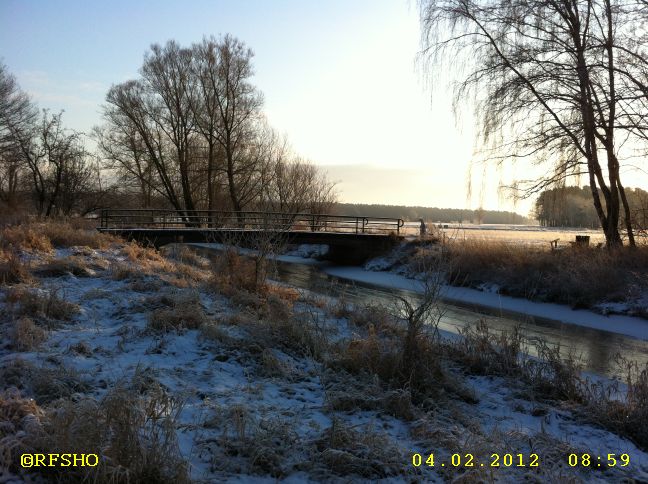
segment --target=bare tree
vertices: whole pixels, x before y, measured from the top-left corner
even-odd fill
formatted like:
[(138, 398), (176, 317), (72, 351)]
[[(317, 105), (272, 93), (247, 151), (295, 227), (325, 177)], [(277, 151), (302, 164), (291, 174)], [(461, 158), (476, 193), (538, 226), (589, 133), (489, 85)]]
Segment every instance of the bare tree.
[(182, 48), (174, 41), (168, 41), (164, 47), (157, 44), (151, 45), (151, 52), (146, 55), (141, 71), (143, 84), (148, 92), (151, 103), (149, 114), (154, 114), (150, 119), (165, 135), (175, 152), (174, 160), (177, 165), (184, 206), (189, 212), (196, 209), (190, 181), (190, 173), (193, 167), (190, 157), (194, 118), (191, 106), (191, 100), (194, 95), (195, 86), (191, 74), (191, 63), (192, 55), (191, 50)]
[[(126, 135), (106, 139), (111, 146), (105, 146), (113, 151), (122, 150), (126, 153), (139, 150), (140, 142), (145, 149), (146, 162), (154, 167), (157, 181), (149, 186), (164, 196), (175, 209), (180, 210), (184, 208), (180, 197), (178, 193), (179, 189), (174, 168), (173, 156), (169, 148), (165, 131), (155, 119), (160, 108), (142, 83), (138, 81), (129, 81), (112, 87), (107, 94), (107, 105), (104, 110), (104, 117), (109, 129)], [(115, 144), (121, 144), (121, 148), (115, 148)]]
[(62, 113), (51, 115), (44, 109), (41, 122), (24, 131), (16, 133), (16, 140), (19, 147), (21, 160), (25, 163), (31, 179), (31, 185), (38, 214), (44, 216), (69, 213), (78, 199), (78, 194), (88, 189), (91, 172), (86, 165), (87, 154), (79, 134), (66, 130), (62, 124)]
[(205, 98), (212, 104), (210, 108), (217, 118), (214, 122), (216, 140), (224, 151), (225, 169), (232, 206), (235, 211), (241, 211), (244, 207), (249, 186), (255, 174), (254, 160), (250, 160), (250, 145), (253, 139), (255, 119), (260, 112), (263, 102), (262, 96), (250, 82), (253, 72), (252, 61), (253, 53), (244, 43), (232, 36), (227, 35), (219, 41), (212, 39), (205, 40), (197, 49), (203, 59), (208, 59), (204, 84), (209, 95)]
[[(328, 180), (326, 176), (316, 165), (296, 155), (289, 145), (287, 139), (276, 134), (273, 130), (269, 130), (267, 136), (267, 142), (264, 147), (266, 160), (264, 177), (262, 181), (261, 206), (266, 210), (292, 215), (305, 212), (317, 215), (330, 213), (337, 200), (336, 184)], [(314, 230), (318, 225), (316, 216), (313, 223)]]
[(0, 64), (0, 199), (15, 209), (21, 176), (25, 172), (18, 139), (25, 136), (36, 119), (37, 113), (27, 94), (21, 91), (15, 79), (8, 71), (4, 64)]
[[(153, 194), (161, 194), (176, 210), (215, 209), (231, 209), (238, 213), (250, 208), (294, 213), (304, 210), (316, 211), (330, 206), (335, 199), (333, 187), (315, 166), (299, 159), (289, 148), (287, 142), (270, 127), (261, 112), (263, 102), (261, 94), (252, 83), (252, 51), (236, 38), (228, 35), (217, 39), (210, 37), (186, 50), (171, 40), (163, 46), (154, 45), (146, 56), (139, 80), (129, 81), (112, 87), (108, 93), (104, 114), (105, 126), (94, 129), (104, 167), (115, 171), (126, 187), (139, 191), (144, 204), (150, 203)], [(210, 224), (218, 223), (214, 213)], [(238, 224), (244, 224), (244, 218), (240, 215)]]
[(103, 126), (95, 128), (93, 134), (104, 168), (115, 173), (122, 188), (131, 189), (139, 193), (140, 205), (145, 208), (151, 207), (154, 192), (164, 195), (159, 183), (154, 164), (149, 156), (144, 142), (133, 123), (127, 118), (121, 118), (117, 124), (117, 119), (109, 118), (111, 120)]
[[(622, 144), (617, 142), (619, 123), (618, 60), (615, 54), (628, 39), (621, 34), (626, 17), (625, 11), (615, 8), (609, 0), (571, 0), (556, 2), (551, 0), (515, 1), (447, 0), (422, 0), (421, 19), (425, 31), (424, 38), (425, 51), (437, 59), (451, 60), (456, 64), (467, 65), (470, 72), (455, 88), (457, 103), (471, 93), (482, 121), (481, 138), (490, 148), (485, 151), (487, 159), (502, 162), (521, 159), (550, 164), (551, 168), (546, 176), (522, 184), (522, 196), (529, 196), (551, 185), (560, 184), (568, 177), (584, 175), (588, 178), (592, 199), (609, 247), (622, 245), (619, 229), (620, 207), (624, 206), (626, 227), (630, 243), (634, 244), (632, 229), (625, 192), (620, 177), (619, 149)], [(457, 62), (462, 55), (465, 63)]]

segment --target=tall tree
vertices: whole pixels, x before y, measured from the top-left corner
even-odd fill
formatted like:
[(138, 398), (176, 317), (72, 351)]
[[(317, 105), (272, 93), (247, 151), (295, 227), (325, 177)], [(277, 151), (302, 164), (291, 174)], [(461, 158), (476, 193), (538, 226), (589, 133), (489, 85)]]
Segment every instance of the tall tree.
[(213, 103), (212, 110), (216, 114), (215, 127), (215, 138), (222, 148), (225, 156), (225, 172), (227, 177), (229, 193), (233, 209), (237, 211), (244, 209), (246, 188), (250, 186), (255, 175), (254, 160), (249, 160), (250, 149), (254, 136), (255, 121), (260, 112), (263, 102), (262, 96), (250, 81), (253, 74), (252, 58), (254, 53), (244, 43), (232, 36), (226, 35), (219, 42), (214, 39), (205, 40), (198, 50), (202, 56), (215, 60), (208, 65), (208, 75), (205, 80), (209, 94), (209, 102)]
[(175, 159), (180, 177), (181, 191), (185, 208), (191, 212), (196, 209), (190, 181), (190, 173), (192, 169), (190, 155), (194, 118), (191, 107), (191, 100), (195, 86), (191, 74), (191, 50), (180, 47), (175, 41), (170, 41), (163, 47), (157, 44), (151, 45), (151, 51), (147, 54), (141, 71), (143, 84), (148, 91), (153, 104), (151, 111), (156, 114), (150, 118), (166, 136), (175, 151)]
[(592, 201), (610, 248), (622, 245), (619, 229), (620, 209), (624, 206), (626, 227), (630, 243), (635, 244), (624, 188), (620, 178), (619, 145), (617, 138), (619, 114), (618, 67), (617, 48), (633, 48), (622, 28), (627, 18), (625, 10), (614, 7), (609, 0), (495, 0), (421, 0), (421, 14), (426, 52), (438, 59), (456, 59), (457, 54), (464, 56), (470, 72), (456, 86), (457, 102), (472, 92), (482, 124), (480, 134), (488, 148), (487, 158), (501, 162), (522, 159), (551, 164), (546, 176), (523, 183), (522, 196), (528, 196), (574, 175), (584, 175), (588, 179)]
[[(173, 156), (169, 149), (165, 130), (155, 119), (160, 109), (153, 96), (149, 94), (143, 83), (133, 80), (111, 87), (106, 98), (107, 104), (104, 110), (104, 117), (109, 131), (127, 134), (123, 136), (114, 138), (108, 142), (113, 145), (117, 143), (122, 144), (120, 148), (105, 146), (111, 150), (124, 150), (133, 154), (133, 149), (139, 150), (140, 142), (144, 147), (147, 160), (155, 169), (156, 182), (153, 186), (175, 209), (180, 210), (184, 209), (181, 197), (178, 193), (179, 189), (176, 179), (174, 167)], [(139, 179), (139, 184), (147, 181)], [(128, 159), (123, 160), (130, 166)]]

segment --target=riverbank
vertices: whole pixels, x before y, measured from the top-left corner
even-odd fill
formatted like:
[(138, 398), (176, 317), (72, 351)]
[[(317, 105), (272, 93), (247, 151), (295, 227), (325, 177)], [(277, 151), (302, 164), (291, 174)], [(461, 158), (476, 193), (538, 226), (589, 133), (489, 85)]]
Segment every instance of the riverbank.
[[(639, 339), (648, 340), (648, 320), (631, 316), (611, 315), (607, 316), (587, 310), (576, 310), (564, 305), (549, 303), (541, 303), (480, 290), (447, 285), (443, 285), (440, 295), (443, 300), (454, 302), (512, 312), (524, 315), (535, 316), (564, 323), (578, 325), (633, 337)], [(373, 284), (388, 288), (402, 289), (415, 292), (422, 292), (422, 285), (420, 280), (389, 272), (377, 272), (355, 267), (338, 267), (324, 268), (326, 273), (349, 280)]]
[[(368, 271), (393, 273), (413, 279), (419, 278), (425, 271), (441, 271), (448, 286), (448, 297), (494, 307), (498, 307), (577, 324), (587, 324), (587, 320), (592, 320), (595, 328), (605, 329), (605, 319), (592, 316), (591, 312), (610, 317), (607, 326), (613, 332), (618, 323), (621, 331), (627, 331), (627, 324), (634, 324), (627, 316), (648, 320), (648, 248), (624, 249), (613, 253), (601, 248), (569, 248), (553, 251), (516, 244), (474, 240), (453, 240), (442, 242), (432, 239), (427, 241), (413, 240), (404, 242), (390, 253), (367, 262), (364, 267)], [(564, 310), (561, 306), (588, 312)], [(552, 303), (543, 306), (537, 303)]]

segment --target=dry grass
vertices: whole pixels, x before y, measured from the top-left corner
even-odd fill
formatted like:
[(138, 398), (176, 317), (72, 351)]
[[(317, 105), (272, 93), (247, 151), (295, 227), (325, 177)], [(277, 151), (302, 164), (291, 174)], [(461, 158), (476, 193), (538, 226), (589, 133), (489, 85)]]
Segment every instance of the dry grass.
[(202, 338), (211, 341), (215, 341), (223, 343), (228, 343), (231, 339), (227, 332), (217, 322), (213, 321), (209, 321), (204, 323), (200, 326), (200, 331)]
[(171, 244), (163, 247), (161, 250), (162, 254), (166, 257), (174, 260), (182, 264), (193, 266), (203, 269), (209, 269), (211, 264), (208, 259), (199, 255), (194, 251), (185, 245)]
[(641, 368), (636, 362), (628, 361), (621, 356), (617, 356), (617, 362), (625, 374), (624, 384), (626, 388), (622, 391), (615, 385), (603, 385), (599, 383), (587, 382), (583, 387), (584, 399), (586, 403), (586, 412), (595, 420), (612, 431), (628, 437), (644, 450), (648, 452), (648, 389), (648, 364)]
[(147, 326), (150, 329), (157, 332), (167, 332), (175, 330), (190, 329), (198, 329), (209, 320), (208, 319), (200, 302), (199, 294), (194, 291), (184, 291), (168, 295), (163, 295), (158, 299), (159, 303), (168, 307), (157, 308), (151, 314)]
[(510, 377), (524, 382), (531, 398), (538, 398), (576, 402), (581, 402), (583, 398), (581, 389), (580, 368), (577, 360), (571, 352), (564, 354), (559, 346), (551, 346), (539, 340), (533, 343), (537, 356), (532, 358), (527, 356), (532, 345), (524, 339), (518, 326), (509, 331), (493, 331), (484, 320), (480, 320), (475, 325), (464, 328), (461, 332), (462, 338), (446, 343), (445, 352), (452, 360), (458, 362), (471, 373), (483, 375), (496, 375)]
[(648, 282), (643, 276), (648, 270), (648, 247), (628, 248), (612, 251), (590, 247), (582, 248), (570, 248), (554, 251), (532, 248), (519, 244), (471, 239), (450, 241), (438, 250), (430, 249), (418, 255), (419, 259), (446, 257), (450, 264), (448, 279), (454, 284), (477, 287), (483, 283), (494, 283), (500, 286), (501, 293), (519, 297), (569, 304), (575, 307), (590, 307), (599, 302), (623, 300), (629, 292), (648, 288)]
[(6, 248), (11, 247), (17, 250), (21, 250), (29, 252), (41, 252), (50, 253), (54, 250), (50, 239), (38, 229), (35, 225), (29, 224), (22, 224), (20, 225), (3, 227), (0, 231), (0, 246)]
[(351, 306), (348, 310), (347, 317), (350, 323), (357, 327), (366, 329), (372, 328), (379, 333), (403, 333), (398, 326), (396, 319), (388, 308), (379, 304), (369, 304), (362, 306)]
[(45, 331), (34, 323), (32, 319), (26, 317), (22, 317), (14, 321), (10, 333), (12, 345), (17, 351), (32, 351), (40, 346), (41, 343), (45, 341), (46, 337)]
[[(0, 394), (0, 418), (3, 422), (0, 428), (9, 430), (0, 441), (0, 457), (4, 462), (4, 468), (28, 479), (31, 472), (39, 473), (55, 481), (86, 481), (102, 483), (137, 482), (163, 483), (170, 482), (189, 482), (187, 465), (180, 455), (176, 437), (177, 420), (182, 404), (168, 395), (158, 384), (143, 386), (135, 376), (131, 382), (119, 382), (99, 402), (89, 397), (72, 400), (60, 400), (44, 410), (37, 407), (33, 401), (24, 400), (16, 391)], [(22, 469), (19, 464), (19, 456), (24, 451), (46, 453), (95, 453), (99, 455), (100, 466), (94, 467), (42, 468)], [(26, 421), (25, 416), (32, 416), (31, 421)]]
[(4, 250), (0, 247), (0, 285), (9, 285), (21, 283), (26, 283), (31, 281), (31, 277), (27, 265), (21, 260), (19, 255), (15, 249), (10, 249)]
[(7, 292), (6, 301), (9, 305), (10, 309), (18, 316), (24, 316), (54, 320), (68, 321), (81, 311), (79, 306), (73, 303), (66, 301), (59, 296), (59, 291), (52, 289), (46, 292), (36, 292), (23, 287), (14, 287)]
[(83, 246), (95, 249), (105, 249), (118, 243), (119, 239), (92, 229), (86, 229), (77, 227), (68, 222), (46, 221), (48, 222), (35, 222), (3, 227), (0, 231), (0, 247), (11, 247), (29, 252), (40, 252), (51, 253), (54, 247), (62, 247)]
[(122, 281), (123, 280), (132, 279), (136, 281), (142, 278), (143, 274), (132, 265), (124, 263), (116, 263), (110, 267), (111, 279)]
[(235, 404), (224, 407), (217, 407), (204, 425), (207, 427), (220, 429), (221, 435), (217, 440), (218, 446), (211, 448), (212, 466), (217, 469), (231, 473), (268, 475), (278, 479), (286, 476), (300, 460), (298, 453), (304, 450), (294, 429), (294, 423), (280, 418), (257, 418), (245, 404)]
[(265, 348), (261, 354), (261, 374), (264, 376), (273, 378), (290, 379), (293, 374), (292, 369), (289, 364), (276, 356), (274, 351), (269, 348)]
[(78, 373), (64, 366), (47, 367), (43, 366), (36, 366), (23, 360), (17, 359), (0, 368), (0, 390), (14, 387), (33, 397), (40, 406), (61, 398), (68, 398), (75, 393), (86, 392), (89, 388)]
[[(145, 276), (154, 276), (157, 281), (150, 284), (169, 285), (180, 288), (196, 287), (209, 279), (209, 271), (203, 268), (166, 258), (160, 251), (150, 247), (144, 247), (134, 242), (129, 242), (123, 246), (122, 251), (127, 258), (127, 262), (121, 262), (114, 264), (111, 268), (111, 277), (116, 280), (124, 280), (131, 279), (136, 283)], [(150, 285), (148, 281), (142, 287), (143, 292), (147, 291), (146, 287)]]
[(342, 341), (336, 345), (327, 363), (331, 368), (344, 370), (357, 375), (367, 374), (378, 378), (393, 390), (406, 390), (411, 396), (413, 403), (422, 404), (429, 400), (435, 400), (444, 390), (460, 394), (464, 400), (467, 393), (460, 385), (452, 385), (448, 382), (442, 366), (442, 348), (439, 341), (432, 333), (425, 331), (409, 333), (402, 322), (393, 316), (387, 308), (380, 306), (367, 306), (362, 308), (355, 307), (348, 310), (348, 318), (358, 328), (362, 330), (362, 334), (348, 341)]
[(71, 274), (77, 277), (91, 277), (97, 274), (89, 268), (84, 258), (79, 256), (69, 256), (61, 259), (51, 259), (34, 270), (35, 274), (41, 277), (59, 277)]
[(380, 381), (374, 378), (363, 378), (341, 371), (335, 371), (328, 369), (323, 372), (322, 377), (326, 392), (326, 407), (331, 411), (351, 412), (364, 410), (381, 412), (406, 421), (412, 421), (418, 412), (413, 404), (409, 389), (399, 389), (391, 390), (382, 385)]
[(295, 289), (291, 287), (277, 285), (275, 284), (267, 284), (265, 287), (265, 294), (269, 297), (276, 297), (277, 299), (282, 301), (286, 304), (292, 309), (294, 303), (300, 299), (300, 293)]
[(617, 383), (593, 381), (581, 377), (581, 366), (577, 358), (570, 352), (564, 353), (559, 346), (550, 346), (541, 341), (534, 343), (537, 356), (532, 358), (525, 356), (529, 346), (517, 330), (498, 333), (489, 329), (485, 322), (481, 321), (475, 327), (464, 330), (462, 339), (446, 343), (445, 352), (450, 358), (461, 363), (468, 371), (480, 374), (493, 374), (505, 376), (523, 384), (526, 398), (571, 402), (581, 409), (584, 419), (630, 439), (643, 449), (648, 449), (648, 428), (645, 423), (648, 419), (648, 365), (642, 367), (617, 355), (617, 361), (625, 375), (625, 389), (620, 389)]
[(60, 223), (52, 222), (37, 225), (38, 230), (41, 230), (44, 236), (48, 238), (55, 247), (63, 247), (82, 246), (94, 249), (106, 249), (120, 243), (120, 239), (108, 234), (101, 233), (94, 229), (84, 228), (84, 224), (66, 222)]
[[(13, 388), (0, 392), (0, 421), (3, 425), (0, 426), (0, 441), (9, 434), (17, 432), (22, 426), (22, 422), (25, 417), (31, 415), (40, 417), (44, 414), (33, 399), (22, 396), (19, 390)], [(5, 456), (1, 452), (0, 456)]]
[(471, 373), (482, 374), (513, 375), (518, 374), (520, 367), (520, 360), (523, 341), (519, 327), (514, 327), (511, 331), (493, 332), (484, 319), (479, 321), (474, 325), (468, 326), (460, 331), (462, 337), (450, 344), (451, 349), (450, 354), (452, 358), (458, 359)]
[(254, 292), (258, 289), (257, 284), (254, 261), (239, 255), (235, 248), (228, 248), (212, 261), (212, 277), (210, 283), (217, 291), (230, 296), (234, 291), (239, 290)]
[(317, 452), (313, 458), (318, 462), (322, 462), (333, 474), (347, 478), (354, 476), (366, 479), (378, 479), (403, 475), (406, 458), (398, 447), (391, 441), (387, 435), (376, 431), (370, 426), (365, 426), (361, 428), (350, 426), (338, 419), (334, 419), (331, 427), (326, 430), (323, 436), (317, 443)]

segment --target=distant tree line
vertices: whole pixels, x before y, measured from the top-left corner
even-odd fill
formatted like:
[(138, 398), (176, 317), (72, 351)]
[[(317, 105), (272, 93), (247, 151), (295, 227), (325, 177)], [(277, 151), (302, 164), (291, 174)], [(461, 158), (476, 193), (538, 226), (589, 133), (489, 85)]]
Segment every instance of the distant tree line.
[(449, 208), (400, 206), (394, 205), (366, 204), (338, 203), (334, 206), (338, 213), (360, 216), (401, 218), (407, 221), (414, 221), (421, 218), (428, 221), (447, 223), (460, 222), (495, 224), (530, 224), (530, 219), (514, 212), (477, 209), (478, 210), (467, 210)]
[[(166, 207), (189, 212), (200, 209), (235, 210), (258, 210), (323, 213), (330, 212), (337, 198), (335, 187), (316, 166), (293, 152), (286, 139), (269, 126), (263, 114), (263, 96), (251, 81), (253, 74), (252, 51), (236, 38), (227, 35), (219, 38), (210, 37), (186, 48), (171, 40), (164, 45), (154, 44), (145, 55), (139, 78), (111, 86), (103, 109), (103, 123), (87, 135), (69, 130), (63, 126), (61, 114), (39, 113), (32, 101), (19, 87), (4, 65), (0, 65), (0, 203), (13, 210), (23, 209), (44, 216), (82, 214), (104, 207)], [(98, 149), (92, 154), (85, 148), (88, 135), (95, 143)]]
[[(580, 187), (576, 186), (568, 186), (543, 190), (539, 195), (535, 204), (534, 216), (543, 226), (552, 227), (576, 227), (601, 228), (600, 220), (591, 201), (591, 188), (587, 186)], [(638, 188), (625, 188), (626, 195), (630, 209), (630, 214), (638, 232), (646, 227), (643, 221), (645, 211), (648, 206), (648, 192)], [(622, 221), (620, 220), (619, 224), (622, 229)]]

